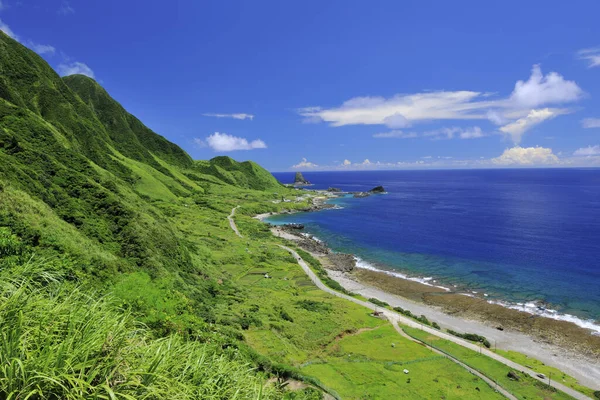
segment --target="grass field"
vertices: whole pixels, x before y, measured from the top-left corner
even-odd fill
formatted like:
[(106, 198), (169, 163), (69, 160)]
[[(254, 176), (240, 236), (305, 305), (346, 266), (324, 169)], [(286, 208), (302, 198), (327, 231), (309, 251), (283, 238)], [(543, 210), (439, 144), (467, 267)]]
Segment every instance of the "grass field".
[(506, 358), (528, 367), (547, 376), (551, 376), (552, 380), (560, 382), (592, 398), (595, 397), (593, 389), (580, 385), (576, 379), (553, 367), (546, 365), (540, 361), (517, 352), (512, 351), (496, 350), (496, 353), (505, 357)]
[[(388, 399), (395, 398), (428, 399), (499, 399), (503, 398), (480, 379), (444, 357), (432, 352), (424, 347), (399, 335), (391, 325), (386, 323), (378, 328), (360, 331), (337, 339), (328, 345), (321, 357), (305, 364), (301, 369), (303, 373), (318, 376), (321, 381), (338, 392), (344, 399)], [(409, 370), (408, 374), (403, 373), (404, 369)]]
[[(449, 354), (468, 365), (477, 370), (496, 382), (511, 393), (519, 398), (528, 399), (571, 399), (571, 397), (548, 386), (518, 371), (514, 371), (509, 367), (499, 362), (477, 352), (466, 348), (455, 343), (430, 334), (419, 329), (403, 326), (402, 328), (406, 333), (427, 343)], [(507, 374), (511, 371), (515, 372), (520, 377), (518, 381), (509, 378)]]

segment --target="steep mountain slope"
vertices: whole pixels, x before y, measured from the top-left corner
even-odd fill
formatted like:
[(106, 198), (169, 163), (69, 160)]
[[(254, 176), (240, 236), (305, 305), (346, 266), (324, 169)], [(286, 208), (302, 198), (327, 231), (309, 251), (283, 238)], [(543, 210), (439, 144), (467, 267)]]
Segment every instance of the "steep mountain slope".
[(165, 169), (155, 160), (154, 156), (161, 158), (171, 164), (181, 167), (192, 167), (192, 159), (179, 147), (153, 132), (134, 116), (130, 114), (117, 102), (96, 82), (87, 76), (79, 75), (72, 75), (62, 78), (65, 84), (86, 103), (103, 125), (117, 149), (125, 156), (148, 164), (170, 176), (169, 171)]
[[(182, 149), (149, 129), (129, 113), (92, 79), (80, 75), (61, 78), (36, 54), (0, 32), (0, 177), (22, 192), (19, 196), (30, 196), (45, 203), (57, 215), (105, 252), (122, 259), (122, 263), (154, 270), (190, 266), (190, 256), (160, 212), (146, 200), (170, 201), (203, 193), (207, 182), (237, 185), (246, 188), (263, 189), (280, 186), (269, 173), (253, 163), (222, 162), (216, 159), (198, 167)], [(20, 235), (45, 244), (47, 236), (24, 221), (25, 215), (6, 208), (0, 214), (0, 223), (20, 227)]]
[[(204, 388), (228, 397), (245, 398), (250, 392), (265, 398), (281, 398), (281, 391), (264, 387), (264, 375), (252, 369), (251, 365), (272, 370), (271, 362), (260, 358), (241, 342), (241, 315), (230, 308), (244, 299), (242, 291), (222, 268), (232, 262), (243, 266), (250, 261), (242, 243), (230, 244), (229, 227), (224, 224), (226, 213), (243, 198), (265, 201), (275, 195), (261, 189), (284, 189), (267, 171), (252, 163), (211, 161), (195, 163), (185, 151), (143, 125), (92, 79), (82, 76), (60, 78), (42, 58), (0, 31), (0, 311), (0, 335), (9, 341), (0, 350), (0, 364), (18, 362), (19, 380), (5, 370), (0, 373), (0, 397), (21, 397), (35, 392), (54, 398), (112, 397), (112, 389), (130, 398), (199, 398), (201, 374), (214, 368), (192, 360), (187, 368), (169, 353), (184, 341), (190, 353), (204, 354), (219, 365), (216, 380)], [(98, 331), (93, 344), (77, 333), (86, 324), (112, 324)], [(86, 382), (71, 374), (89, 373), (90, 362), (101, 368), (95, 374), (115, 373)], [(53, 318), (64, 321), (52, 328), (36, 330), (37, 340), (24, 340), (40, 322), (39, 314), (46, 318), (44, 326), (52, 325)], [(59, 354), (68, 342), (71, 365), (49, 355), (51, 347)], [(107, 356), (111, 348), (129, 358), (109, 367)], [(111, 345), (115, 333), (133, 341), (141, 331), (143, 338), (135, 344), (127, 342)], [(143, 351), (154, 352), (156, 360), (146, 366), (138, 360)], [(230, 367), (238, 372), (239, 380), (222, 381)], [(48, 379), (35, 378), (45, 367)], [(91, 314), (87, 317), (80, 313), (89, 306)], [(23, 318), (14, 319), (14, 311), (23, 313)], [(147, 327), (140, 331), (140, 321)], [(110, 298), (99, 297), (109, 292)], [(37, 343), (45, 343), (43, 351)]]

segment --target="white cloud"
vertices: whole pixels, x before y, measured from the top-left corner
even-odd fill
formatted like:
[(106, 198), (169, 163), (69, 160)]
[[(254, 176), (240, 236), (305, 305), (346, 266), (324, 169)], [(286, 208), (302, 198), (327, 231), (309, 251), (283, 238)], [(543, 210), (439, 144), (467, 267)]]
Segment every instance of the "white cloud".
[(486, 115), (488, 120), (489, 120), (496, 125), (503, 125), (507, 123), (509, 121), (498, 112), (493, 110), (489, 110)]
[(600, 65), (600, 47), (596, 48), (581, 49), (578, 53), (579, 58), (588, 61), (588, 68), (599, 67)]
[(539, 65), (534, 65), (529, 80), (525, 81), (518, 81), (510, 98), (516, 104), (528, 108), (535, 108), (543, 105), (565, 103), (576, 101), (583, 97), (583, 92), (575, 82), (566, 80), (556, 72), (551, 72), (545, 76), (542, 73)]
[(46, 45), (38, 44), (30, 41), (26, 41), (25, 45), (30, 48), (37, 53), (41, 55), (48, 54), (48, 55), (52, 55), (54, 54), (56, 49), (52, 46), (50, 45)]
[[(51, 55), (55, 53), (55, 48), (52, 46), (39, 44), (29, 40), (23, 42), (19, 36), (15, 34), (7, 24), (0, 20), (0, 30), (13, 39), (23, 44), (39, 54), (42, 55), (46, 54)], [(0, 11), (2, 8), (0, 3), (0, 5)]]
[(509, 135), (515, 144), (519, 144), (524, 133), (528, 130), (546, 120), (553, 118), (561, 113), (561, 111), (547, 108), (545, 109), (535, 110), (531, 110), (528, 115), (504, 126), (500, 128), (500, 131)]
[(560, 163), (557, 156), (553, 154), (552, 149), (540, 147), (532, 147), (524, 148), (518, 146), (504, 150), (502, 155), (491, 160), (493, 164), (500, 165), (547, 165)]
[(463, 139), (471, 139), (478, 138), (486, 136), (483, 132), (480, 127), (476, 126), (474, 127), (465, 128), (455, 127), (447, 127), (425, 132), (423, 136), (432, 138), (436, 140), (445, 139), (452, 139), (456, 137)]
[(578, 149), (572, 154), (575, 156), (600, 156), (600, 145), (591, 146), (591, 145), (586, 147)]
[(475, 127), (469, 128), (465, 130), (462, 130), (459, 135), (461, 139), (471, 139), (484, 137), (485, 135), (482, 131), (480, 127), (476, 126)]
[(250, 114), (240, 113), (225, 114), (213, 113), (205, 113), (201, 115), (208, 117), (225, 118), (231, 118), (241, 120), (250, 119), (248, 120), (253, 120), (254, 116), (254, 115)]
[(75, 10), (71, 7), (69, 2), (68, 1), (64, 1), (61, 6), (58, 10), (58, 14), (63, 15), (75, 14)]
[[(371, 96), (351, 98), (337, 107), (328, 108), (318, 107), (299, 108), (298, 113), (308, 122), (324, 122), (334, 127), (350, 125), (383, 125), (395, 129), (409, 126), (415, 123), (431, 122), (441, 120), (489, 120), (498, 125), (504, 125), (504, 131), (519, 131), (517, 139), (529, 128), (535, 125), (531, 123), (534, 115), (541, 116), (536, 110), (540, 106), (572, 103), (584, 97), (584, 91), (573, 81), (567, 80), (554, 71), (544, 76), (539, 65), (534, 65), (528, 80), (518, 80), (510, 96), (503, 98), (495, 98), (494, 94), (476, 91), (439, 91), (408, 94), (398, 94), (389, 98)], [(481, 137), (482, 132), (472, 131), (461, 136), (464, 138)], [(554, 115), (565, 114), (568, 110), (554, 108)], [(451, 135), (460, 137), (460, 132)]]
[(342, 164), (344, 166), (348, 166), (352, 164), (351, 161), (350, 161), (347, 159), (345, 159)]
[(292, 166), (291, 168), (295, 169), (308, 168), (314, 168), (318, 167), (318, 165), (308, 161), (306, 158), (303, 158), (302, 161), (297, 164)]
[(195, 138), (191, 141), (194, 143), (195, 147), (199, 148), (203, 148), (208, 147), (207, 143), (203, 140), (199, 138)]
[(348, 100), (338, 107), (326, 109), (319, 107), (309, 107), (298, 110), (301, 116), (329, 123), (332, 126), (357, 125), (406, 125), (415, 121), (489, 119), (498, 123), (506, 122), (503, 119), (515, 119), (527, 114), (529, 109), (544, 104), (569, 103), (577, 100), (583, 96), (583, 92), (575, 82), (566, 80), (556, 72), (551, 72), (544, 77), (538, 65), (534, 65), (530, 78), (526, 81), (518, 81), (511, 95), (505, 99), (490, 99), (490, 93), (471, 91), (448, 91), (426, 92), (411, 94), (399, 94), (390, 98), (378, 97), (358, 97)]
[(312, 107), (298, 111), (304, 117), (326, 122), (335, 127), (349, 125), (386, 125), (390, 123), (395, 126), (399, 124), (405, 126), (410, 122), (417, 122), (426, 120), (449, 119), (477, 119), (483, 117), (471, 111), (484, 107), (480, 102), (473, 102), (482, 95), (477, 92), (464, 91), (452, 92), (445, 92), (441, 91), (406, 95), (397, 95), (391, 98), (375, 97), (356, 97), (345, 102), (338, 108), (324, 109)]
[(415, 132), (406, 133), (402, 131), (398, 130), (394, 130), (389, 132), (379, 133), (373, 135), (374, 138), (414, 138), (418, 136)]
[(68, 64), (60, 64), (57, 68), (59, 75), (63, 76), (67, 76), (77, 74), (85, 75), (91, 78), (95, 78), (94, 71), (93, 73), (92, 69), (85, 64), (80, 62), (73, 62)]
[(362, 163), (362, 165), (370, 165), (372, 164), (369, 159), (365, 159)]
[(407, 119), (406, 117), (399, 113), (395, 113), (395, 114), (385, 117), (383, 123), (389, 128), (394, 129), (408, 127), (410, 124)]
[(584, 128), (600, 128), (600, 118), (586, 118), (581, 121), (583, 129)]
[(220, 151), (224, 152), (242, 150), (250, 150), (268, 148), (264, 141), (258, 139), (249, 142), (246, 138), (237, 137), (224, 133), (215, 132), (215, 133), (207, 137), (206, 140), (207, 145), (215, 151)]
[(11, 37), (12, 39), (19, 40), (17, 35), (12, 31), (10, 27), (1, 20), (0, 21), (0, 31), (4, 32), (7, 36)]

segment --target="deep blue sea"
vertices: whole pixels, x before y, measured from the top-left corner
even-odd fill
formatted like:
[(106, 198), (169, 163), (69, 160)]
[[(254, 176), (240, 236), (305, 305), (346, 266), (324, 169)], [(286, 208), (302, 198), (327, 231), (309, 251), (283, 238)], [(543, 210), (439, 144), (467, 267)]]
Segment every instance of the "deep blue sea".
[[(354, 254), (362, 260), (361, 266), (394, 271), (433, 284), (478, 295), (516, 308), (568, 320), (600, 330), (600, 169), (504, 169), (498, 170), (363, 171), (359, 172), (306, 172), (303, 176), (314, 184), (310, 189), (326, 189), (331, 186), (347, 191), (365, 191), (382, 184), (388, 193), (364, 198), (345, 197), (333, 200), (340, 208), (316, 212), (270, 217), (268, 221), (276, 224), (292, 222), (304, 223), (306, 231), (325, 241), (334, 250)], [(293, 181), (294, 173), (274, 173), (275, 177), (285, 184)]]

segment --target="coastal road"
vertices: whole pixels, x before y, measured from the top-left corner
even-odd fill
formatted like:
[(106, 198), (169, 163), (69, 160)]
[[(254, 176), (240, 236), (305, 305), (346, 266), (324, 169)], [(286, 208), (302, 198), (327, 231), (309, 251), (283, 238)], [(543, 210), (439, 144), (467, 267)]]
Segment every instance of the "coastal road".
[[(583, 394), (554, 380), (542, 379), (538, 377), (536, 372), (479, 346), (456, 337), (418, 323), (413, 320), (393, 311), (379, 307), (372, 303), (363, 301), (336, 291), (326, 286), (316, 275), (310, 268), (306, 262), (292, 249), (281, 244), (280, 247), (286, 250), (295, 257), (298, 263), (313, 282), (318, 288), (335, 296), (348, 300), (372, 310), (382, 312), (392, 323), (398, 332), (404, 336), (416, 342), (416, 340), (403, 332), (397, 323), (401, 323), (410, 327), (418, 328), (428, 333), (453, 342), (485, 355), (508, 366), (513, 369), (524, 372), (539, 381), (546, 383), (550, 382), (551, 386), (563, 392), (576, 399), (583, 400), (593, 400)], [(461, 362), (461, 361), (443, 353), (450, 359), (484, 380), (506, 397), (510, 399), (517, 399), (513, 395), (499, 386), (492, 380)], [(436, 349), (423, 342), (418, 341), (435, 351)]]
[(282, 248), (287, 251), (292, 255), (314, 284), (320, 289), (335, 296), (340, 297), (372, 310), (382, 312), (385, 317), (389, 320), (400, 335), (412, 341), (423, 344), (430, 349), (435, 352), (446, 357), (459, 365), (471, 373), (477, 376), (486, 382), (489, 386), (493, 388), (510, 400), (519, 400), (503, 388), (499, 386), (492, 380), (458, 360), (430, 346), (407, 335), (398, 325), (399, 322), (415, 327), (420, 327), (420, 325), (411, 320), (391, 311), (379, 307), (372, 303), (363, 301), (336, 291), (323, 284), (322, 282), (310, 268), (306, 262), (292, 249), (282, 245), (278, 245)]
[[(398, 325), (399, 322), (410, 327), (418, 328), (428, 333), (450, 341), (485, 355), (508, 366), (513, 369), (524, 373), (543, 383), (548, 383), (553, 387), (561, 391), (578, 400), (592, 400), (592, 399), (573, 389), (553, 380), (539, 378), (534, 370), (525, 367), (493, 352), (487, 349), (484, 349), (475, 344), (419, 323), (403, 315), (393, 311), (379, 307), (372, 303), (363, 301), (336, 291), (323, 284), (322, 282), (310, 268), (306, 262), (301, 258), (297, 252), (286, 246), (278, 245), (294, 256), (298, 263), (316, 286), (320, 289), (335, 296), (348, 300), (372, 310), (381, 312), (391, 321), (393, 325), (402, 335), (407, 335), (411, 340), (415, 339), (404, 333)], [(489, 385), (490, 381), (493, 388), (497, 384), (488, 378), (467, 366), (458, 360), (446, 355), (453, 361), (459, 364), (471, 372), (485, 380)], [(228, 217), (231, 227), (238, 236), (242, 237), (237, 228), (233, 219), (237, 205)], [(515, 397), (506, 391), (498, 386), (497, 390), (510, 399), (515, 399)], [(431, 348), (430, 346), (424, 343), (427, 347)]]
[(240, 207), (239, 205), (232, 209), (231, 213), (227, 218), (232, 229), (236, 234), (238, 236), (241, 238), (243, 237), (239, 232), (234, 220), (233, 219), (236, 209)]

